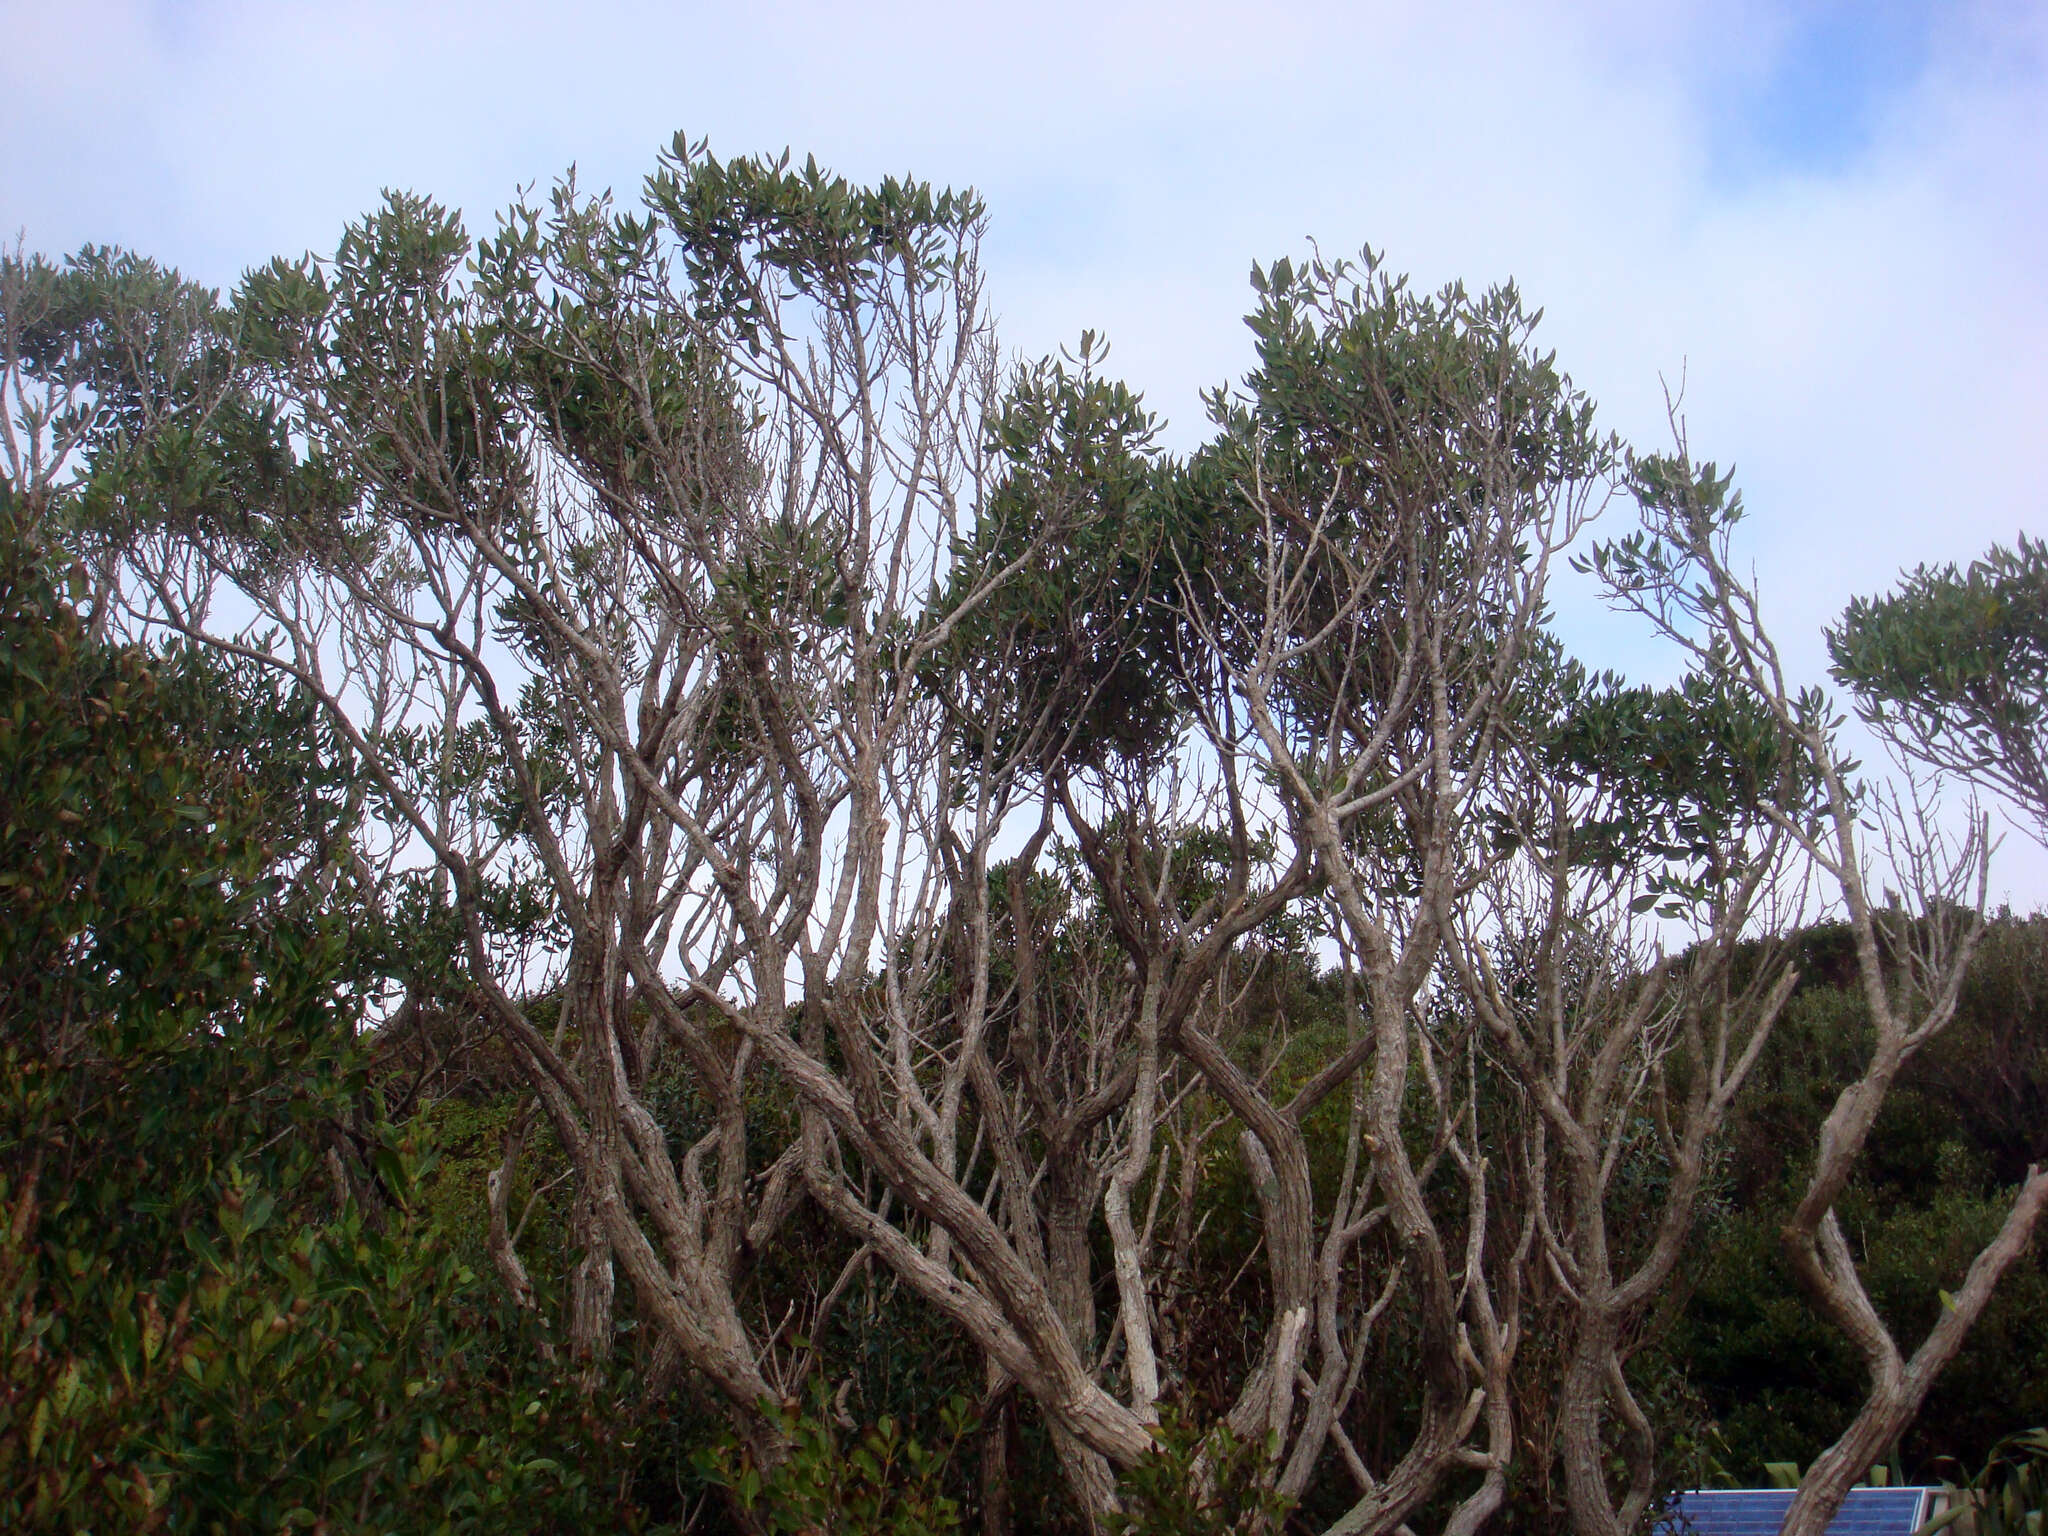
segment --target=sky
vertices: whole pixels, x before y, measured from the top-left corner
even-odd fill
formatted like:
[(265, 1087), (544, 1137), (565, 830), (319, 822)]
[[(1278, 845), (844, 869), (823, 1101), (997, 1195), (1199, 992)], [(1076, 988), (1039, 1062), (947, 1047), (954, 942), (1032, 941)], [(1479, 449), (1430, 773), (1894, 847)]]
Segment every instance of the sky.
[[(575, 165), (582, 184), (632, 194), (679, 129), (726, 155), (791, 149), (855, 178), (900, 173), (981, 190), (993, 214), (985, 264), (1005, 346), (1035, 356), (1096, 330), (1182, 450), (1202, 438), (1201, 391), (1236, 379), (1251, 362), (1246, 274), (1255, 259), (1373, 247), (1419, 283), (1515, 281), (1547, 317), (1539, 335), (1616, 431), (1645, 449), (1669, 445), (1666, 395), (1678, 393), (1693, 453), (1734, 467), (1750, 513), (1738, 553), (1754, 564), (1771, 628), (1801, 678), (1823, 680), (1822, 629), (1854, 594), (1884, 590), (1906, 566), (1970, 558), (2048, 520), (2048, 0), (1762, 0), (1295, 4), (958, 3), (492, 4), (0, 0), (1, 233), (52, 254), (89, 242), (125, 244), (223, 287), (273, 255), (323, 250), (388, 187), (433, 194), (487, 233), (497, 208)], [(1668, 680), (1674, 661), (1571, 581), (1559, 589), (1560, 623), (1581, 655), (1647, 680)], [(1993, 899), (2048, 906), (2048, 853), (2015, 830), (1993, 872)]]

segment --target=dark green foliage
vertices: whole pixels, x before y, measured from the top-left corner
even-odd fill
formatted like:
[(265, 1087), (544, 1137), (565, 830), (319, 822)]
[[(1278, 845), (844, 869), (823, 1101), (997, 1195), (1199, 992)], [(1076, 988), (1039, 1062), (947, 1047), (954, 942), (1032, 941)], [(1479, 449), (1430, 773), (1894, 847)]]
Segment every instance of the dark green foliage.
[[(257, 741), (247, 720), (193, 717), (199, 683), (178, 662), (96, 644), (52, 587), (36, 548), (11, 519), (0, 525), (0, 1105), (0, 1524), (11, 1530), (498, 1530), (549, 1526), (561, 1514), (614, 1507), (590, 1479), (608, 1465), (609, 1432), (533, 1370), (534, 1350), (420, 1210), (415, 1185), (432, 1154), (384, 1117), (364, 1078), (347, 962), (349, 924), (309, 900), (329, 862), (333, 779), (295, 773), (292, 738)], [(235, 698), (228, 679), (212, 676), (215, 704)]]
[(1154, 1435), (1157, 1447), (1126, 1473), (1121, 1488), (1125, 1511), (1108, 1522), (1112, 1536), (1262, 1536), (1282, 1530), (1288, 1511), (1287, 1503), (1262, 1482), (1263, 1464), (1271, 1455), (1267, 1444), (1239, 1439), (1223, 1424), (1206, 1434), (1182, 1405), (1167, 1405)]
[(1543, 785), (1591, 793), (1591, 801), (1550, 834), (1569, 839), (1568, 861), (1612, 873), (1632, 871), (1645, 878), (1637, 909), (1656, 907), (1676, 917), (1687, 903), (1705, 901), (1741, 868), (1747, 834), (1764, 826), (1771, 808), (1797, 808), (1814, 791), (1812, 777), (1788, 751), (1775, 725), (1754, 698), (1694, 672), (1673, 688), (1628, 687), (1613, 675), (1589, 676), (1574, 662), (1559, 667), (1552, 716), (1540, 748)]
[[(1591, 431), (1591, 405), (1556, 368), (1554, 356), (1529, 349), (1539, 313), (1526, 310), (1512, 283), (1473, 297), (1459, 284), (1427, 296), (1416, 294), (1368, 250), (1362, 263), (1312, 261), (1297, 268), (1286, 258), (1251, 274), (1260, 305), (1246, 321), (1258, 340), (1259, 365), (1246, 381), (1248, 394), (1273, 434), (1277, 460), (1290, 474), (1289, 495), (1301, 508), (1334, 509), (1341, 529), (1391, 526), (1402, 503), (1430, 503), (1441, 510), (1436, 539), (1410, 551), (1415, 558), (1451, 557), (1461, 523), (1502, 495), (1525, 495), (1596, 472), (1607, 462), (1608, 446)], [(1489, 482), (1497, 463), (1487, 450), (1499, 439), (1510, 449), (1508, 483)]]
[[(1094, 336), (1084, 336), (1075, 368), (1050, 361), (1020, 372), (987, 428), (1003, 474), (956, 554), (951, 589), (939, 596), (934, 621), (951, 626), (947, 644), (935, 653), (922, 678), (961, 718), (970, 748), (1002, 760), (1014, 754), (1100, 767), (1111, 757), (1142, 760), (1162, 753), (1175, 738), (1173, 714), (1184, 693), (1169, 500), (1155, 490), (1154, 421), (1124, 384), (1101, 378)], [(999, 572), (1013, 573), (991, 599), (977, 596), (982, 585)]]
[(965, 1397), (953, 1397), (940, 1411), (929, 1444), (887, 1414), (857, 1432), (838, 1425), (830, 1395), (818, 1385), (807, 1413), (790, 1406), (779, 1411), (792, 1449), (781, 1466), (764, 1470), (732, 1446), (715, 1448), (704, 1457), (707, 1475), (723, 1488), (754, 1536), (808, 1536), (829, 1531), (858, 1536), (946, 1536), (963, 1528), (963, 1507), (949, 1487), (957, 1482), (956, 1457), (977, 1427)]
[[(624, 773), (567, 658), (588, 638), (647, 624), (704, 666), (702, 733), (663, 772), (736, 811), (711, 836), (838, 809), (751, 803), (747, 777), (789, 731), (748, 684), (781, 668), (801, 714), (838, 648), (929, 649), (879, 690), (950, 724), (947, 761), (1015, 768), (1001, 794), (1086, 787), (1009, 899), (1009, 866), (988, 875), (994, 949), (986, 1043), (998, 1071), (1018, 1072), (1032, 1031), (1076, 1037), (1126, 964), (1106, 870), (1182, 914), (1223, 905), (1289, 831), (1146, 825), (1152, 770), (1243, 746), (1253, 631), (1272, 626), (1258, 698), (1312, 780), (1388, 731), (1372, 794), (1446, 754), (1503, 853), (1538, 842), (1567, 874), (1682, 920), (1763, 859), (1773, 814), (1804, 815), (1815, 787), (1755, 698), (1697, 675), (1662, 691), (1585, 673), (1543, 634), (1533, 548), (1563, 541), (1617, 470), (1670, 537), (1683, 518), (1724, 536), (1741, 503), (1715, 468), (1624, 456), (1547, 353), (1514, 287), (1418, 295), (1367, 259), (1256, 270), (1258, 365), (1187, 463), (1157, 453), (1154, 420), (1095, 348), (1019, 371), (985, 422), (988, 478), (956, 509), (950, 482), (918, 526), (951, 563), (879, 623), (866, 547), (824, 508), (866, 492), (853, 468), (819, 459), (810, 496), (761, 515), (762, 441), (809, 428), (763, 422), (743, 380), (779, 345), (852, 344), (886, 286), (940, 302), (984, 215), (977, 199), (895, 179), (865, 188), (783, 159), (721, 161), (679, 139), (632, 217), (568, 184), (476, 246), (447, 208), (403, 194), (348, 231), (333, 262), (273, 263), (230, 303), (116, 251), (0, 265), (8, 349), (78, 473), (0, 487), (0, 1524), (23, 1529), (615, 1530), (673, 1518), (766, 1532), (959, 1530), (980, 1512), (966, 1452), (1000, 1445), (1020, 1530), (1078, 1530), (1043, 1403), (1014, 1388), (979, 1425), (966, 1404), (989, 1380), (977, 1346), (812, 1206), (735, 1260), (740, 1313), (779, 1382), (810, 1372), (810, 1407), (768, 1406), (782, 1437), (730, 1438), (732, 1408), (657, 1346), (630, 1285), (611, 1303), (618, 1370), (557, 1377), (550, 1332), (578, 1257), (576, 1169), (524, 1090), (515, 1047), (487, 1031), (467, 924), (517, 958), (565, 953), (573, 920), (530, 856), (546, 822), (580, 859), (605, 853), (579, 806), (578, 772)], [(1679, 1285), (1628, 1347), (1671, 1479), (1742, 1478), (1825, 1445), (1861, 1396), (1856, 1364), (1789, 1282), (1778, 1233), (1831, 1097), (1862, 1059), (1866, 1027), (1839, 932), (1799, 940), (1805, 983), (1723, 1151)], [(356, 570), (355, 609), (432, 581), (435, 552), (481, 547), (527, 585), (478, 603), (476, 627), (531, 669), (495, 727), (467, 692), (441, 723), (399, 710), (376, 733), (381, 787), (306, 695), (219, 657), (103, 644), (119, 554), (154, 539), (258, 585), (288, 560)], [(2048, 1153), (2048, 926), (2005, 919), (1985, 944), (1956, 1025), (1903, 1074), (1841, 1212), (1879, 1307), (1907, 1337), (1924, 1328), (2028, 1164)], [(1271, 1453), (1215, 1426), (1256, 1362), (1274, 1309), (1253, 1176), (1230, 1123), (1178, 1060), (1190, 1124), (1183, 1256), (1153, 1291), (1173, 1414), (1122, 1482), (1125, 1536), (1313, 1528), (1356, 1498), (1332, 1452), (1290, 1512), (1265, 1490)], [(2048, 547), (2025, 539), (1963, 572), (1921, 570), (1896, 597), (1856, 604), (1830, 639), (1838, 675), (1908, 751), (2048, 807), (2038, 750), (2048, 691)], [(1361, 1038), (1357, 999), (1317, 962), (1324, 921), (1308, 876), (1216, 974), (1219, 1044), (1281, 1102)], [(2022, 1264), (1900, 1452), (1914, 1469), (1980, 1456), (2014, 1423), (2048, 1420), (2048, 1275)], [(1560, 1527), (1551, 1401), (1572, 1314), (1539, 1260), (1528, 1267), (1506, 1529)], [(1404, 1290), (1377, 1320), (1345, 1431), (1375, 1468), (1392, 1465), (1423, 1414), (1423, 1312)], [(1457, 1045), (1489, 1177), (1489, 1255), (1509, 1254), (1528, 1192), (1526, 1087), (1484, 1050)], [(710, 1143), (713, 1109), (638, 993), (620, 1047), (673, 1162)], [(1609, 1214), (1624, 1258), (1651, 1234), (1672, 1185), (1650, 1107), (1616, 1131)], [(402, 826), (401, 796), (492, 834), (490, 869), (362, 869)], [(1420, 893), (1414, 796), (1392, 797), (1343, 831), (1391, 907)], [(536, 1307), (518, 1312), (483, 1278), (485, 1188), (508, 1144)], [(1473, 1214), (1411, 1068), (1411, 1158), (1447, 1221)], [(1084, 1353), (1115, 1386), (1114, 1291), (1103, 1224), (1083, 1206), (1095, 1287)], [(1622, 592), (1654, 590), (1684, 562), (1650, 535), (1601, 546), (1593, 562)], [(735, 1126), (762, 1148), (797, 1140), (790, 1083), (756, 1069)], [(1303, 1112), (1315, 1194), (1341, 1180), (1349, 1088)], [(1409, 1258), (1389, 1230), (1367, 1235), (1340, 1305), (1357, 1310)], [(615, 518), (551, 543), (541, 533), (558, 475)], [(563, 989), (513, 1000), (536, 1030), (592, 1046)], [(1457, 715), (1499, 687), (1503, 722), (1435, 741), (1427, 710)], [(1477, 1040), (1447, 991), (1417, 1009), (1443, 1041)], [(1074, 1092), (1113, 1067), (1116, 1046), (1049, 1067)], [(965, 1193), (998, 1205), (975, 1124)], [(1444, 699), (1418, 691), (1415, 638), (1444, 664)], [(1414, 1518), (1427, 1527), (1478, 1475), (1465, 1467)], [(1493, 959), (1511, 990), (1532, 968), (1505, 939)], [(852, 1185), (875, 1175), (846, 1138), (831, 1151)], [(796, 293), (818, 301), (791, 337), (777, 308)], [(1037, 1015), (1021, 1027), (1022, 951), (1029, 949)], [(648, 557), (621, 578), (615, 532)], [(721, 1025), (706, 1052), (752, 1051)]]
[(1930, 1536), (1967, 1519), (1973, 1536), (2040, 1536), (2048, 1526), (2048, 1431), (2038, 1428), (2007, 1437), (1956, 1493), (1949, 1512), (1921, 1529), (1915, 1536)]
[(1835, 678), (1854, 692), (1862, 718), (1911, 756), (1942, 770), (1991, 785), (2014, 798), (2042, 829), (2048, 830), (2048, 543), (2021, 535), (2015, 549), (1995, 547), (1967, 568), (1920, 566), (1888, 597), (1855, 599), (1827, 637)]
[[(1703, 1437), (1704, 1463), (1738, 1482), (1758, 1481), (1764, 1461), (1808, 1461), (1834, 1437), (1864, 1391), (1859, 1363), (1814, 1313), (1785, 1265), (1778, 1230), (1798, 1193), (1812, 1136), (1868, 1027), (1860, 998), (1843, 973), (1840, 930), (1809, 929), (1796, 960), (1809, 979), (1777, 1030), (1721, 1165), (1720, 1193), (1705, 1214), (1692, 1293), (1675, 1327), (1643, 1366), (1680, 1374), (1699, 1402), (1690, 1434)], [(2034, 1111), (2048, 1082), (2048, 920), (2003, 916), (1993, 922), (1966, 985), (1955, 1023), (1906, 1068), (1882, 1112), (1863, 1172), (1842, 1201), (1841, 1217), (1878, 1310), (1908, 1339), (1917, 1339), (2000, 1221), (2012, 1185), (2037, 1151), (2042, 1126)], [(1947, 1461), (1975, 1466), (2014, 1424), (2048, 1420), (2048, 1265), (2038, 1247), (2015, 1267), (1899, 1449), (1907, 1477), (1936, 1477)]]
[[(1536, 529), (1569, 527), (1613, 457), (1613, 444), (1594, 430), (1591, 404), (1532, 342), (1537, 319), (1510, 283), (1475, 295), (1457, 284), (1425, 296), (1367, 252), (1361, 262), (1282, 260), (1252, 275), (1260, 300), (1247, 322), (1257, 339), (1258, 362), (1236, 394), (1212, 394), (1213, 440), (1172, 475), (1174, 558), (1206, 614), (1211, 666), (1243, 666), (1270, 625), (1292, 646), (1267, 695), (1278, 726), (1319, 773), (1391, 729), (1382, 769), (1391, 777), (1409, 764), (1427, 730), (1412, 659), (1418, 645), (1441, 658), (1454, 719), (1491, 687), (1496, 664), (1512, 664), (1536, 614), (1524, 611)], [(1407, 864), (1401, 828), (1366, 817), (1355, 834), (1379, 851), (1376, 874), (1398, 892), (1420, 875)], [(1268, 591), (1260, 571), (1286, 573), (1284, 597)], [(1478, 742), (1455, 742), (1451, 748), (1462, 768)]]
[(278, 517), (333, 498), (336, 487), (325, 463), (296, 455), (286, 421), (238, 376), (250, 339), (237, 312), (222, 305), (217, 294), (132, 253), (88, 245), (59, 267), (37, 258), (0, 257), (0, 327), (20, 368), (17, 428), (55, 448), (40, 467), (17, 463), (9, 491), (24, 526), (63, 536), (93, 574), (88, 590), (77, 594), (94, 616), (111, 597), (114, 564), (134, 543), (168, 531), (234, 541), (260, 553), (272, 545), (266, 531)]
[(888, 178), (866, 188), (824, 171), (812, 157), (794, 171), (789, 157), (716, 159), (699, 143), (679, 133), (646, 186), (648, 206), (669, 222), (680, 239), (688, 275), (696, 285), (699, 304), (752, 325), (765, 319), (754, 290), (732, 279), (744, 266), (735, 253), (755, 247), (802, 292), (822, 292), (830, 302), (842, 302), (885, 268), (898, 267), (929, 289), (950, 248), (948, 237), (977, 226), (985, 212), (974, 193), (934, 189), (925, 183)]

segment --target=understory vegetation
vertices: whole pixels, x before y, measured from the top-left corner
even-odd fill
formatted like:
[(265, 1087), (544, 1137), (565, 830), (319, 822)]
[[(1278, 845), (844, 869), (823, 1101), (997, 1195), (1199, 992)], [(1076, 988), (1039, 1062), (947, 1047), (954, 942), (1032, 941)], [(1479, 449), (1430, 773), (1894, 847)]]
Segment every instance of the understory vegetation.
[[(1209, 441), (1176, 457), (1091, 332), (1058, 359), (1006, 361), (986, 313), (974, 196), (712, 153), (679, 138), (631, 211), (566, 182), (477, 241), (433, 202), (394, 195), (323, 258), (258, 267), (225, 299), (132, 252), (0, 256), (0, 1518), (14, 1531), (1312, 1533), (1642, 1532), (1674, 1489), (1798, 1479), (1788, 1533), (1812, 1536), (1870, 1475), (2037, 1489), (2024, 1431), (2048, 1422), (2048, 917), (1986, 909), (1996, 838), (2048, 836), (2048, 549), (2027, 539), (1852, 604), (1826, 638), (1842, 700), (1787, 678), (1740, 551), (1741, 495), (1684, 440), (1641, 451), (1601, 431), (1512, 286), (1420, 294), (1374, 257), (1253, 268), (1254, 371), (1211, 397)], [(1684, 663), (1667, 688), (1589, 670), (1554, 632), (1547, 582), (1570, 559)], [(1882, 774), (1851, 756), (1845, 709), (1886, 748)]]

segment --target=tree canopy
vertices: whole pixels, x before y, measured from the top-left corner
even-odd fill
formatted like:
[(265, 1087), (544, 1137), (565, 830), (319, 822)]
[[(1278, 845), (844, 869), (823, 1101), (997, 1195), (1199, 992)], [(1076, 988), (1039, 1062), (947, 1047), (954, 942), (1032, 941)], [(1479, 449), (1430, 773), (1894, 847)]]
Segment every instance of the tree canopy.
[[(67, 1506), (160, 1526), (813, 1528), (827, 1508), (870, 1529), (1007, 1531), (1641, 1529), (1713, 1443), (1698, 1306), (1740, 1312), (1729, 1278), (1771, 1213), (1776, 1286), (1835, 1362), (1788, 1531), (1821, 1531), (1852, 1483), (1894, 1451), (2031, 1243), (2048, 1178), (2007, 1149), (1950, 1210), (1969, 1240), (1901, 1280), (1849, 1229), (1907, 1100), (1936, 1116), (1948, 1047), (2023, 1060), (2033, 1038), (1981, 1033), (1987, 828), (1955, 842), (1895, 801), (1882, 848), (1828, 698), (1792, 685), (1732, 554), (1742, 503), (1716, 467), (1604, 434), (1513, 285), (1419, 293), (1373, 254), (1254, 267), (1254, 369), (1210, 398), (1208, 441), (1177, 457), (1092, 332), (1059, 359), (1006, 362), (982, 291), (980, 199), (902, 179), (862, 186), (790, 158), (724, 160), (678, 137), (631, 210), (568, 179), (479, 238), (432, 200), (393, 194), (322, 257), (263, 265), (224, 298), (126, 252), (0, 259), (0, 403), (6, 410), (6, 1006), (10, 1336), (0, 1466), (21, 1517), (59, 1528)], [(1852, 606), (1829, 643), (1861, 710), (1916, 757), (2040, 805), (2040, 544)], [(1573, 554), (1688, 658), (1668, 689), (1588, 671), (1552, 630), (1549, 576)], [(1765, 1184), (1753, 1146), (1770, 1093), (1797, 1098)], [(1817, 914), (1839, 921), (1825, 1005), (1811, 975)]]
[(1990, 787), (2017, 802), (2040, 836), (2048, 823), (2048, 608), (2048, 544), (2021, 535), (2015, 548), (1994, 547), (1966, 569), (1918, 567), (1892, 595), (1854, 600), (1827, 637), (1835, 678), (1853, 691), (1861, 717), (1907, 755), (1939, 771)]

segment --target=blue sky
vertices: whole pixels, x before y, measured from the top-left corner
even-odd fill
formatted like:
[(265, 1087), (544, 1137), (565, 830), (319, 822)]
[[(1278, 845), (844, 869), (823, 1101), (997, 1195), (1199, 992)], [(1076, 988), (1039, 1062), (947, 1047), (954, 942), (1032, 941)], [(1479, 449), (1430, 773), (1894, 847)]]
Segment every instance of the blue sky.
[[(1938, 30), (1954, 8), (1931, 0), (1826, 0), (1822, 3), (1786, 6), (1750, 68), (1715, 92), (1709, 119), (1718, 178), (1730, 189), (1753, 177), (1790, 173), (1841, 175), (1872, 150), (1902, 98), (1908, 97), (1934, 61)], [(1714, 91), (1711, 79), (1699, 85)]]
[[(546, 183), (575, 161), (585, 183), (632, 190), (677, 128), (730, 153), (791, 147), (857, 177), (901, 171), (982, 188), (992, 208), (988, 282), (1009, 346), (1040, 354), (1095, 328), (1182, 447), (1200, 437), (1199, 393), (1247, 366), (1246, 269), (1314, 239), (1340, 253), (1369, 242), (1419, 281), (1516, 279), (1547, 315), (1543, 336), (1619, 432), (1649, 447), (1665, 442), (1664, 388), (1680, 381), (1694, 449), (1736, 467), (1752, 513), (1747, 543), (1787, 655), (1818, 680), (1822, 624), (1920, 559), (1962, 559), (2048, 521), (2048, 4), (2010, 0), (1602, 1), (1257, 5), (1061, 0), (998, 7), (932, 3), (582, 4), (244, 0), (0, 0), (0, 89), (11, 118), (0, 170), (0, 228), (50, 252), (91, 240), (127, 243), (221, 285), (274, 253), (324, 248), (389, 185), (430, 192), (466, 210), (477, 229), (525, 183)], [(1574, 643), (1602, 663), (1654, 678), (1671, 662), (1568, 587), (1563, 622)], [(1996, 889), (2048, 903), (2048, 857), (2010, 839)]]

